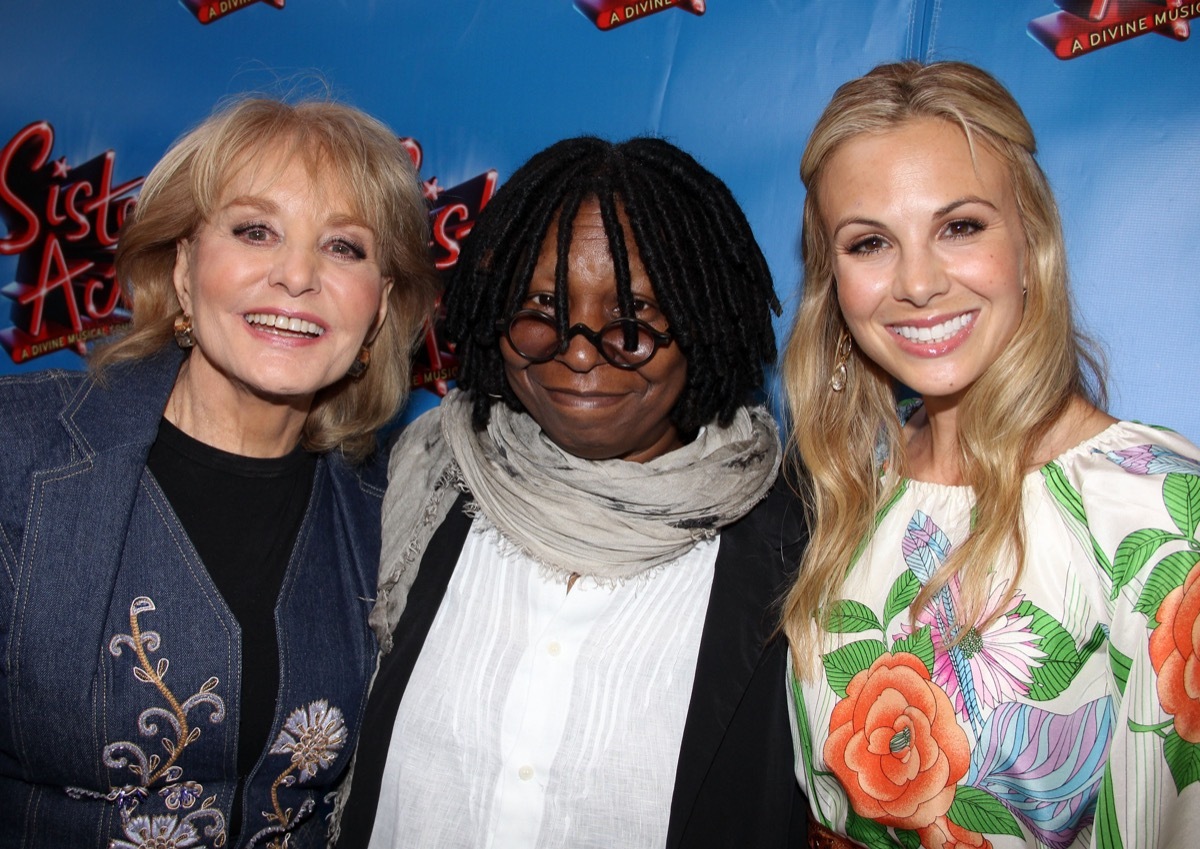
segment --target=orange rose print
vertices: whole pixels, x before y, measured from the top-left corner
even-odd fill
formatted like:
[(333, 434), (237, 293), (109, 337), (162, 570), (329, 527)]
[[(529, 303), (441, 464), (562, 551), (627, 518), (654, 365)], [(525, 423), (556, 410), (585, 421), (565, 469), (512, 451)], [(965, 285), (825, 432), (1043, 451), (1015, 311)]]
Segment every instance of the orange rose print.
[(1151, 634), (1149, 642), (1150, 659), (1157, 676), (1157, 692), (1163, 710), (1174, 716), (1175, 730), (1182, 739), (1192, 743), (1200, 743), (1200, 562), (1192, 568), (1181, 587), (1174, 588), (1163, 600), (1156, 614), (1156, 620), (1160, 623)]
[(909, 653), (884, 653), (867, 669), (856, 674), (847, 686), (847, 697), (835, 706), (830, 722), (831, 732), (824, 747), (823, 757), (844, 788), (857, 814), (895, 828), (916, 829), (928, 827), (949, 810), (957, 783), (969, 770), (970, 752), (967, 736), (957, 723), (953, 706), (944, 691), (930, 679), (930, 674), (919, 658)]
[(930, 826), (917, 830), (921, 846), (925, 849), (992, 849), (992, 843), (979, 833), (962, 828), (944, 817), (939, 815)]

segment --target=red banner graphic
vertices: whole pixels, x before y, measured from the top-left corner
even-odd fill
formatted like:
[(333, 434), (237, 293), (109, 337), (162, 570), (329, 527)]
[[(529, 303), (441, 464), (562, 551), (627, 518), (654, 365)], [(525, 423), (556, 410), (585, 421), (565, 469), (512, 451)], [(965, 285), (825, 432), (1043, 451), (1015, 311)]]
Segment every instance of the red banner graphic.
[(1028, 33), (1044, 45), (1060, 59), (1067, 60), (1126, 40), (1153, 33), (1184, 42), (1190, 35), (1190, 19), (1200, 17), (1200, 2), (1185, 2), (1181, 0), (1160, 0), (1154, 3), (1143, 0), (1055, 0), (1061, 11), (1037, 18), (1028, 24)]
[(208, 24), (232, 12), (238, 11), (255, 3), (261, 2), (266, 3), (278, 9), (284, 9), (286, 0), (181, 0), (182, 4), (194, 15), (201, 24)]
[(652, 14), (672, 8), (678, 8), (696, 15), (703, 15), (706, 9), (706, 0), (574, 0), (575, 8), (602, 30), (609, 30)]

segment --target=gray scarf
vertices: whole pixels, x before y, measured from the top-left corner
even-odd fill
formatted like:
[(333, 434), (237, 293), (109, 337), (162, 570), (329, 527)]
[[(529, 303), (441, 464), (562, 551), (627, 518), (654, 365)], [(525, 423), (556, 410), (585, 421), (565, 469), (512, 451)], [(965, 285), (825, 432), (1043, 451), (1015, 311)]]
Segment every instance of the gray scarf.
[(565, 452), (547, 438), (531, 417), (497, 403), (484, 433), (472, 429), (471, 404), (465, 393), (456, 390), (406, 429), (391, 454), (383, 517), (383, 544), (378, 597), (370, 619), (385, 654), (427, 544), (462, 490), (473, 497), (478, 515), (508, 542), (550, 570), (616, 582), (677, 559), (700, 540), (713, 538), (720, 529), (747, 514), (766, 494), (777, 474), (781, 453), (776, 425), (765, 407), (740, 408), (729, 427), (708, 426), (690, 443), (645, 463), (584, 460)]

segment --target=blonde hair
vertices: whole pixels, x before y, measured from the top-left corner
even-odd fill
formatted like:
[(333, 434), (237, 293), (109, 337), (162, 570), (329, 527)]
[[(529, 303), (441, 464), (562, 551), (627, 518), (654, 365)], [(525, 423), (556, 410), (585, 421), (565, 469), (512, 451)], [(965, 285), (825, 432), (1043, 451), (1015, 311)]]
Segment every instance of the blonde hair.
[(283, 154), (282, 163), (298, 157), (313, 178), (341, 188), (376, 238), (381, 274), (393, 281), (385, 320), (371, 346), (371, 365), (359, 379), (344, 378), (317, 393), (303, 429), (302, 442), (307, 449), (322, 452), (339, 449), (351, 460), (360, 460), (374, 449), (375, 431), (396, 414), (411, 384), (411, 354), (439, 289), (428, 248), (428, 210), (410, 157), (397, 137), (381, 122), (350, 106), (328, 101), (309, 101), (292, 104), (265, 98), (247, 98), (225, 107), (179, 139), (147, 176), (133, 213), (123, 226), (115, 260), (117, 276), (132, 313), (132, 328), (117, 341), (95, 351), (91, 365), (98, 375), (114, 363), (148, 357), (173, 343), (173, 323), (182, 312), (172, 281), (178, 246), (213, 215), (229, 181), (242, 167), (254, 167), (268, 154)]
[[(811, 539), (785, 603), (783, 627), (792, 645), (798, 675), (816, 675), (818, 648), (829, 611), (877, 521), (875, 516), (893, 494), (884, 487), (907, 474), (893, 378), (855, 348), (850, 357), (848, 386), (841, 393), (829, 390), (838, 337), (845, 326), (838, 306), (833, 269), (833, 249), (821, 215), (819, 190), (824, 167), (843, 143), (864, 133), (884, 133), (916, 119), (941, 119), (962, 129), (974, 154), (982, 144), (1007, 166), (1024, 234), (1026, 299), (1022, 321), (1004, 351), (965, 393), (957, 415), (960, 471), (977, 499), (972, 532), (920, 591), (909, 611), (913, 615), (956, 575), (960, 578), (965, 621), (979, 622), (997, 564), (1010, 564), (1009, 593), (1015, 591), (1024, 567), (1025, 541), (1021, 518), (1023, 476), (1038, 444), (1076, 397), (1103, 398), (1102, 366), (1073, 322), (1061, 225), (1053, 193), (1034, 157), (1036, 146), (1031, 127), (1011, 94), (987, 72), (963, 62), (920, 63), (909, 61), (882, 66), (840, 87), (813, 129), (801, 161), (801, 177), (807, 191), (803, 216), (804, 292), (783, 358), (782, 372), (790, 416), (789, 464), (810, 510)], [(881, 457), (895, 475), (881, 475)]]

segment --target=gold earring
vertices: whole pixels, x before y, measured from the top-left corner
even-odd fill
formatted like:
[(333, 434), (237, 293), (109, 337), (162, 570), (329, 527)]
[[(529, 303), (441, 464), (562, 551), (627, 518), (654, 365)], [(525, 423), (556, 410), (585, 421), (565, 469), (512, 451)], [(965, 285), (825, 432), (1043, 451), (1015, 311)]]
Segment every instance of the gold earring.
[(355, 359), (351, 364), (347, 372), (347, 376), (352, 379), (356, 379), (362, 376), (367, 370), (370, 364), (371, 356), (370, 348), (365, 345), (363, 345)]
[(176, 318), (173, 327), (175, 340), (179, 348), (186, 350), (193, 347), (195, 343), (193, 332), (191, 316), (184, 313)]
[(841, 392), (845, 389), (848, 379), (848, 363), (852, 348), (852, 338), (847, 329), (842, 327), (835, 350), (835, 365), (830, 380), (830, 387), (835, 392)]

